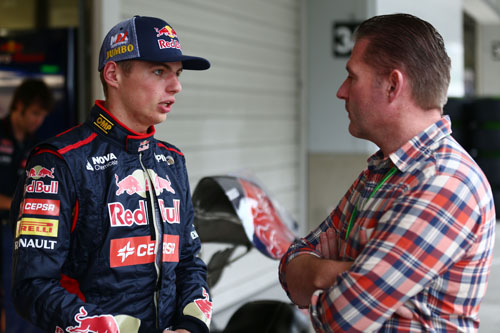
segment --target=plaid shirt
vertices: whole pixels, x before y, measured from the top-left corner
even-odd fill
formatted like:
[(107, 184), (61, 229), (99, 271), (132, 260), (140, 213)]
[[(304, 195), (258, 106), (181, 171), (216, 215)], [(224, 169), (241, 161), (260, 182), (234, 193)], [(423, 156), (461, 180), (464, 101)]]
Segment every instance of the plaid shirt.
[[(309, 309), (314, 327), (318, 332), (376, 332), (476, 332), (479, 326), (478, 309), (486, 290), (494, 246), (495, 214), (491, 190), (487, 179), (475, 162), (450, 135), (450, 119), (446, 116), (412, 139), (385, 159), (380, 150), (368, 160), (368, 165), (327, 219), (304, 239), (295, 242), (282, 259), (280, 265), (280, 281), (286, 292), (286, 264), (298, 255), (307, 253), (322, 257), (315, 249), (321, 233), (331, 226), (337, 232), (341, 260), (355, 260), (351, 269), (340, 274), (331, 288), (314, 292)], [(413, 310), (413, 320), (404, 319), (394, 312), (403, 305)], [(375, 188), (394, 165), (398, 170), (369, 198)], [(344, 241), (349, 220), (356, 204), (358, 211), (348, 238)]]

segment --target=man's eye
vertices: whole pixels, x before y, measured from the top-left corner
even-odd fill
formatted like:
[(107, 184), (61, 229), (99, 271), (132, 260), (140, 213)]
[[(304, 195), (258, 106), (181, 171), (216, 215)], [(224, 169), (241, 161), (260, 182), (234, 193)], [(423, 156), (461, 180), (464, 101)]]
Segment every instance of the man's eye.
[(156, 75), (160, 75), (159, 76), (163, 74), (164, 70), (163, 72), (163, 69), (157, 69), (152, 72)]

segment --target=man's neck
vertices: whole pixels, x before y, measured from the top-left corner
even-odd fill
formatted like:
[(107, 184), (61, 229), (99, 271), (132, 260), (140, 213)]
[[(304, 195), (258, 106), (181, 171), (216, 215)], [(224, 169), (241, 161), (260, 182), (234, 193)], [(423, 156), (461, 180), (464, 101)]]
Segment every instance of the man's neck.
[(403, 120), (397, 128), (393, 128), (392, 135), (386, 136), (382, 143), (378, 144), (385, 156), (387, 156), (400, 148), (410, 140), (422, 132), (441, 118), (441, 110), (427, 110), (422, 114), (413, 116)]

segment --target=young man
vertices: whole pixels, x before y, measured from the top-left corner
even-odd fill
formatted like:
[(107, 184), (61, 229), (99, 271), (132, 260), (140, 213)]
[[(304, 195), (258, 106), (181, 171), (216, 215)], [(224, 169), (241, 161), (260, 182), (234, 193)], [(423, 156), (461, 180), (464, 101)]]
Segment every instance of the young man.
[(23, 172), (29, 152), (36, 142), (35, 132), (40, 127), (53, 106), (53, 97), (51, 92), (47, 85), (41, 80), (37, 79), (26, 79), (16, 88), (11, 102), (9, 115), (0, 121), (0, 169), (3, 176), (0, 179), (0, 219), (8, 219), (12, 197), (14, 193), (17, 179)]
[(411, 15), (395, 14), (374, 17), (361, 24), (357, 31), (354, 49), (347, 65), (348, 76), (337, 92), (337, 96), (344, 100), (350, 121), (349, 130), (353, 136), (373, 141), (381, 149), (368, 160), (368, 168), (363, 171), (331, 214), (316, 230), (292, 245), (280, 263), (280, 281), (292, 300), (300, 306), (308, 306), (314, 326), (320, 332), (370, 332), (477, 331), (479, 325), (478, 308), (485, 293), (492, 257), (495, 226), (495, 215), (491, 190), (486, 178), (474, 161), (451, 136), (449, 116), (442, 116), (450, 78), (450, 60), (446, 53), (442, 37), (430, 24)]
[(201, 244), (193, 225), (193, 211), (184, 155), (173, 145), (156, 139), (154, 126), (165, 120), (175, 101), (175, 95), (181, 91), (179, 76), (183, 69), (204, 70), (211, 66), (206, 59), (182, 55), (179, 40), (173, 28), (160, 18), (135, 16), (116, 25), (104, 38), (98, 64), (107, 100), (95, 102), (89, 121), (38, 146), (28, 162), (24, 185), (13, 206), (18, 209), (14, 259), (14, 294), (17, 311), (47, 331), (66, 332), (208, 332), (212, 305), (207, 286), (205, 265), (197, 256)]
[(41, 79), (27, 78), (15, 90), (11, 102), (8, 116), (0, 121), (0, 175), (0, 214), (1, 236), (1, 271), (2, 281), (0, 295), (1, 323), (0, 328), (4, 331), (4, 322), (8, 324), (9, 332), (28, 332), (39, 331), (32, 327), (27, 327), (27, 323), (17, 316), (13, 308), (10, 295), (12, 258), (12, 227), (8, 222), (9, 213), (12, 200), (18, 180), (24, 171), (25, 165), (30, 151), (37, 141), (35, 133), (42, 124), (53, 107), (53, 96), (49, 87)]

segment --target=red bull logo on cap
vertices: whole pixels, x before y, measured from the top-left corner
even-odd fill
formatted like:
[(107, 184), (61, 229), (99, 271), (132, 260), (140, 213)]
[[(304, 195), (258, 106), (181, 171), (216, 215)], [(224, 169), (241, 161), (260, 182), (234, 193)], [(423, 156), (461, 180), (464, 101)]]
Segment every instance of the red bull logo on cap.
[(119, 327), (115, 319), (112, 315), (106, 315), (88, 316), (88, 312), (87, 312), (82, 305), (79, 312), (75, 315), (74, 319), (77, 323), (77, 326), (70, 326), (66, 328), (66, 332), (71, 333), (119, 333), (120, 331)]
[[(181, 47), (176, 33), (173, 28), (167, 25), (159, 29), (155, 27), (156, 28), (154, 28), (157, 34), (156, 36), (161, 39), (158, 39), (158, 45), (160, 49), (164, 49), (173, 48), (181, 50)], [(167, 40), (159, 37), (166, 36), (170, 38), (170, 41)]]
[(54, 170), (55, 168), (48, 169), (42, 166), (38, 165), (31, 168), (32, 169), (26, 171), (27, 177), (35, 179), (39, 179), (41, 178), (48, 177), (53, 179), (54, 177)]
[(167, 36), (173, 39), (173, 38), (177, 38), (177, 35), (174, 29), (168, 25), (165, 25), (165, 26), (159, 29), (155, 27), (156, 28), (154, 28), (157, 33), (157, 37), (161, 37), (163, 35)]

